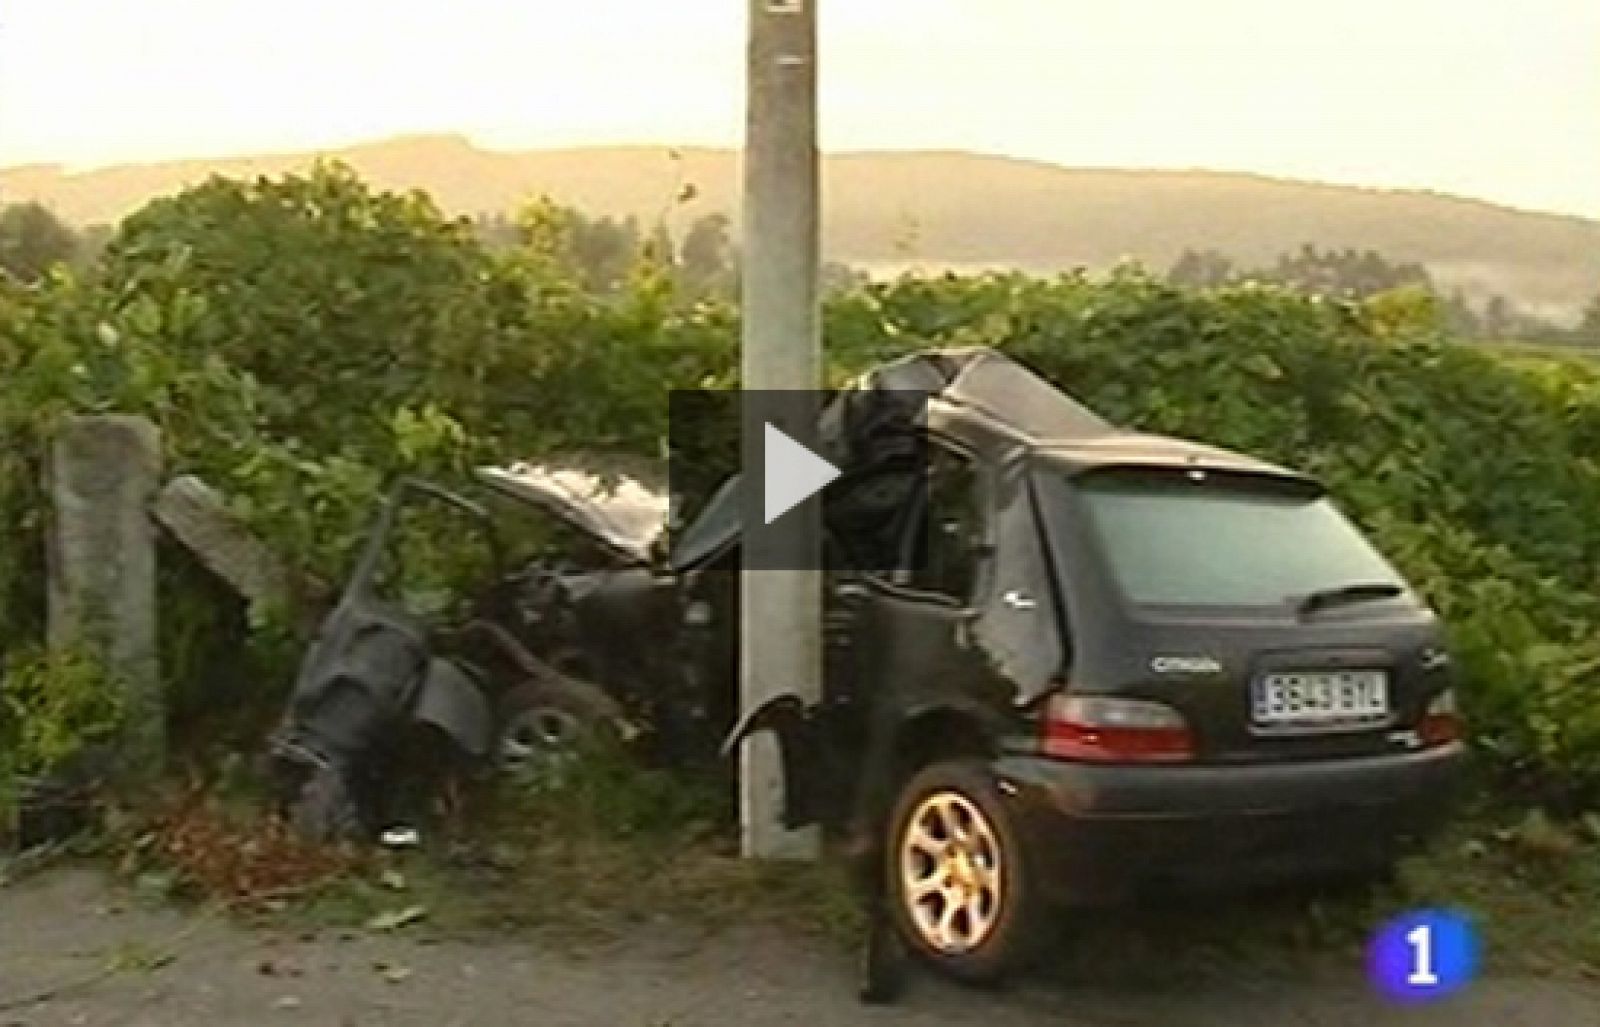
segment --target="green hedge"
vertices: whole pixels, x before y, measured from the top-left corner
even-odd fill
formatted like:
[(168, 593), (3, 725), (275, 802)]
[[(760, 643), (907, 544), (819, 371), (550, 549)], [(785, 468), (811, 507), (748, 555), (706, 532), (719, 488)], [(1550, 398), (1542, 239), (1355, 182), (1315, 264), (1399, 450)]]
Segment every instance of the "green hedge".
[[(450, 477), (478, 462), (576, 447), (659, 454), (669, 388), (732, 382), (736, 366), (737, 315), (727, 305), (675, 295), (666, 270), (643, 260), (620, 295), (590, 296), (535, 222), (524, 245), (493, 254), (423, 197), (374, 193), (342, 167), (299, 178), (206, 184), (129, 217), (88, 280), (52, 279), (36, 290), (0, 292), (0, 514), (16, 529), (0, 542), (0, 650), (39, 638), (39, 446), (51, 420), (66, 410), (113, 409), (149, 414), (163, 426), (171, 466), (210, 478), (285, 556), (326, 577), (338, 577), (358, 540), (379, 482), (401, 469)], [(1117, 421), (1244, 449), (1318, 474), (1448, 618), (1465, 673), (1464, 698), (1488, 764), (1544, 799), (1586, 803), (1600, 790), (1596, 569), (1600, 566), (1600, 380), (1577, 366), (1518, 367), (1441, 338), (1426, 299), (1392, 294), (1357, 307), (1254, 286), (1188, 292), (1126, 268), (1108, 276), (915, 278), (857, 288), (832, 298), (825, 315), (831, 374), (838, 377), (923, 345), (1000, 345)], [(204, 646), (208, 603), (174, 604), (195, 621), (165, 634), (174, 646)], [(166, 663), (182, 669), (208, 662), (178, 651)], [(264, 683), (282, 688), (282, 660)]]

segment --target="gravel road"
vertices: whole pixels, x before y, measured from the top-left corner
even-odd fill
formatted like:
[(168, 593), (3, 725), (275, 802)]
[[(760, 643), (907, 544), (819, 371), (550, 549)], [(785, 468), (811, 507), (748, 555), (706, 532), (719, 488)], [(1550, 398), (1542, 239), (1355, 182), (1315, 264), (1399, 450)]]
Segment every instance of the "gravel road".
[(1528, 978), (1488, 977), (1462, 996), (1431, 1008), (1389, 1009), (1370, 997), (1356, 968), (1331, 968), (1306, 980), (1252, 980), (1247, 967), (1199, 987), (1111, 987), (1038, 980), (993, 993), (962, 989), (918, 974), (901, 1004), (873, 1009), (856, 1003), (848, 957), (826, 945), (755, 927), (707, 934), (668, 924), (648, 925), (615, 940), (580, 947), (546, 940), (431, 941), (413, 929), (394, 935), (300, 935), (255, 931), (213, 917), (139, 906), (87, 868), (59, 868), (0, 890), (0, 1025), (136, 1025), (199, 1027), (239, 1024), (539, 1025), (864, 1024), (903, 1025), (981, 1023), (988, 1027), (1047, 1024), (1063, 1027), (1334, 1027), (1409, 1024), (1460, 1027), (1575, 1027), (1600, 1023), (1600, 988)]

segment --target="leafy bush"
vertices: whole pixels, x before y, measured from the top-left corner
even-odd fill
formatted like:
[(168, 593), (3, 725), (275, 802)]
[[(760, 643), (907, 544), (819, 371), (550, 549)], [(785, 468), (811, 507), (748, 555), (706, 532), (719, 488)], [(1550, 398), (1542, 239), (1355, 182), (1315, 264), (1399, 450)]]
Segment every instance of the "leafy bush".
[(19, 778), (40, 775), (62, 769), (93, 746), (110, 741), (122, 723), (120, 697), (97, 660), (73, 650), (49, 652), (33, 645), (9, 654), (0, 668), (0, 815), (7, 812), (15, 798), (13, 789)]
[[(659, 455), (670, 389), (735, 381), (738, 319), (727, 303), (675, 292), (671, 274), (641, 258), (620, 286), (592, 293), (536, 207), (517, 245), (487, 250), (467, 222), (445, 218), (424, 196), (374, 193), (346, 170), (328, 166), (306, 176), (246, 183), (215, 180), (130, 216), (86, 279), (56, 273), (31, 290), (0, 284), (0, 515), (17, 527), (0, 546), (0, 648), (37, 641), (42, 632), (40, 452), (51, 423), (66, 412), (112, 409), (149, 415), (162, 426), (170, 468), (207, 477), (284, 557), (330, 581), (343, 575), (382, 483), (401, 471), (453, 478), (472, 465), (577, 448)], [(1118, 422), (1239, 448), (1317, 474), (1446, 616), (1462, 661), (1464, 699), (1490, 764), (1549, 799), (1600, 798), (1600, 703), (1594, 702), (1600, 646), (1600, 464), (1600, 375), (1568, 364), (1513, 365), (1439, 337), (1437, 309), (1406, 294), (1383, 294), (1363, 304), (1320, 300), (1270, 286), (1181, 289), (1126, 267), (1105, 277), (948, 276), (859, 285), (832, 296), (825, 313), (830, 377), (836, 381), (881, 359), (933, 345), (999, 345)], [(222, 631), (186, 573), (168, 580), (186, 595), (183, 630), (164, 631), (165, 664), (187, 678), (204, 662), (191, 651)], [(281, 646), (252, 673), (280, 688), (287, 671)], [(282, 638), (258, 615), (254, 639)], [(188, 680), (171, 682), (175, 695), (204, 695)]]
[[(474, 464), (578, 447), (655, 454), (667, 423), (662, 384), (711, 382), (730, 365), (735, 332), (726, 306), (675, 303), (670, 278), (642, 262), (623, 293), (602, 300), (585, 292), (574, 270), (541, 249), (535, 232), (527, 245), (491, 253), (478, 242), (467, 222), (447, 219), (423, 196), (374, 193), (345, 169), (333, 165), (303, 177), (243, 182), (216, 180), (147, 207), (124, 222), (91, 274), (79, 281), (61, 270), (29, 290), (0, 282), (0, 514), (14, 528), (0, 548), (0, 652), (43, 636), (43, 451), (53, 425), (66, 413), (112, 410), (149, 416), (161, 427), (169, 470), (200, 474), (230, 497), (236, 511), (292, 565), (326, 581), (339, 579), (364, 534), (382, 483), (403, 472), (452, 479)], [(171, 573), (163, 566), (163, 587), (181, 593), (163, 599), (162, 660), (182, 720), (216, 697), (210, 674), (219, 640), (231, 645), (238, 619), (187, 569)], [(256, 684), (280, 692), (293, 655), (271, 611), (251, 611), (259, 658), (247, 664)], [(455, 540), (441, 538), (415, 562), (430, 566), (444, 560)]]

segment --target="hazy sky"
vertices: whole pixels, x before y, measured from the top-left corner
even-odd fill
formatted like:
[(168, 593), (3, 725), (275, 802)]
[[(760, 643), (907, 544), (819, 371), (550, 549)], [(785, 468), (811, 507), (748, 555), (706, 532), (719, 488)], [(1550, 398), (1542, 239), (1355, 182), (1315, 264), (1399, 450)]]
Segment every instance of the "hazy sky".
[[(1600, 215), (1600, 0), (822, 0), (824, 145), (831, 149), (958, 147), (1079, 165), (1223, 168), (1365, 184), (1427, 187), (1529, 207)], [(403, 132), (459, 131), (496, 148), (627, 142), (734, 145), (741, 135), (744, 0), (255, 0), (0, 0), (0, 165), (59, 160), (73, 165), (323, 147)]]

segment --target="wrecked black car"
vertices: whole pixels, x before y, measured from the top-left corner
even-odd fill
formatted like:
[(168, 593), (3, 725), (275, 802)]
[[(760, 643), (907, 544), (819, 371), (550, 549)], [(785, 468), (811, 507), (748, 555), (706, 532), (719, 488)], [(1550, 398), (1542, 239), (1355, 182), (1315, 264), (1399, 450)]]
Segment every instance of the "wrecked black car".
[[(524, 574), (508, 572), (501, 538), (487, 510), (480, 504), (432, 483), (408, 479), (398, 482), (385, 497), (344, 589), (304, 655), (282, 727), (271, 739), (270, 752), (281, 802), (300, 833), (318, 839), (371, 837), (398, 817), (416, 812), (400, 784), (416, 782), (427, 795), (444, 782), (489, 771), (524, 772), (563, 758), (605, 733), (625, 731), (626, 721), (619, 705), (593, 685), (569, 677), (530, 650), (517, 630), (529, 620), (520, 601), (528, 586)], [(475, 589), (430, 591), (409, 589), (402, 519), (419, 507), (442, 507), (476, 547)], [(458, 561), (470, 546), (453, 551)]]
[[(1000, 353), (978, 349), (924, 353), (877, 369), (837, 395), (824, 416), (823, 441), (844, 475), (827, 493), (826, 692), (818, 705), (787, 696), (736, 717), (738, 484), (731, 481), (666, 552), (656, 525), (623, 547), (601, 530), (612, 566), (537, 569), (539, 652), (610, 694), (664, 693), (686, 736), (777, 732), (784, 758), (788, 823), (834, 825), (866, 852), (887, 914), (905, 945), (944, 971), (972, 981), (996, 977), (1016, 958), (1044, 912), (1057, 903), (1114, 902), (1164, 887), (1251, 884), (1381, 868), (1440, 819), (1464, 751), (1438, 619), (1310, 478), (1221, 448), (1118, 429)], [(919, 555), (896, 571), (859, 570), (886, 545)], [(928, 446), (922, 468), (908, 473), (900, 443), (913, 434)]]

